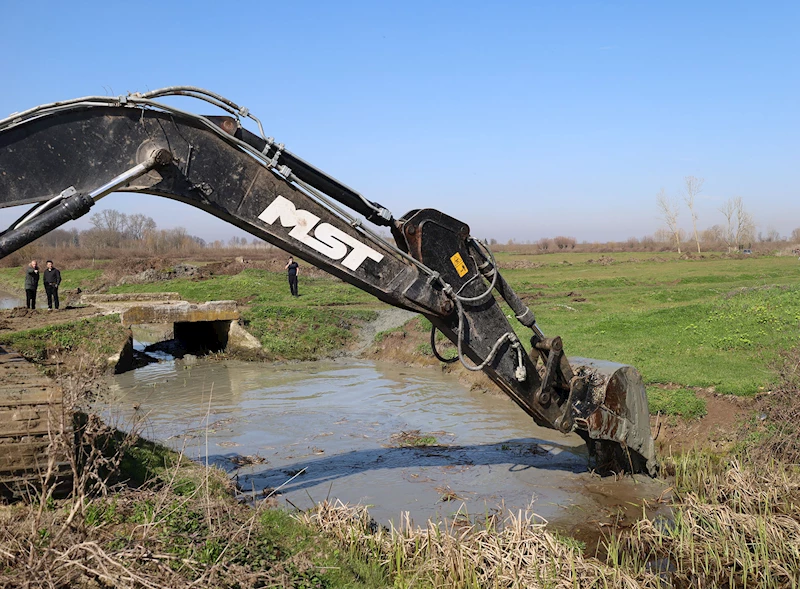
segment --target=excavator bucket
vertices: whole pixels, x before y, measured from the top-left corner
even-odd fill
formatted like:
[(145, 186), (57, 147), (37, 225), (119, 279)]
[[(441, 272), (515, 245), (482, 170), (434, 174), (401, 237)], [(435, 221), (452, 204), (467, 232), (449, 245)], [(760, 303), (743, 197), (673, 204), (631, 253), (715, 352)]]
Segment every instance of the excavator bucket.
[(605, 361), (581, 358), (570, 358), (569, 362), (576, 376), (585, 378), (588, 385), (586, 397), (574, 404), (576, 430), (585, 440), (600, 470), (623, 468), (632, 472), (648, 472), (652, 477), (657, 474), (654, 444), (650, 430), (649, 411), (645, 388), (639, 372), (631, 366)]

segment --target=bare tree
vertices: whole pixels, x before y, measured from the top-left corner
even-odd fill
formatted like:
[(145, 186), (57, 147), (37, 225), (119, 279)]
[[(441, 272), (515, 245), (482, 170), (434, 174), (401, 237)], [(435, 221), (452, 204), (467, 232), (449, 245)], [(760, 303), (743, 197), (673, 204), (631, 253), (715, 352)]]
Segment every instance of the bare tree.
[(121, 234), (124, 230), (127, 224), (127, 215), (116, 210), (112, 209), (106, 209), (97, 212), (92, 215), (89, 220), (92, 225), (97, 229), (101, 231), (107, 231)]
[(151, 217), (140, 214), (133, 214), (126, 217), (125, 232), (128, 238), (138, 241), (142, 240), (148, 231), (152, 231), (156, 229), (156, 223)]
[(668, 197), (663, 187), (657, 195), (657, 205), (661, 215), (661, 219), (667, 224), (669, 231), (676, 243), (677, 251), (680, 255), (681, 252), (680, 245), (680, 232), (677, 223), (679, 212), (678, 207), (676, 202)]
[(567, 236), (558, 236), (552, 239), (554, 244), (559, 249), (574, 249), (577, 242), (575, 238)]
[(668, 229), (661, 227), (654, 232), (653, 237), (655, 242), (663, 244), (671, 242), (674, 238)]
[(717, 224), (700, 232), (701, 236), (701, 240), (707, 248), (710, 247), (718, 246), (725, 242), (725, 231), (723, 227)]
[(693, 176), (685, 176), (683, 189), (684, 193), (684, 200), (689, 209), (692, 220), (693, 230), (697, 248), (697, 253), (701, 253), (700, 245), (700, 241), (697, 228), (697, 220), (698, 218), (695, 207), (695, 198), (702, 190), (704, 179)]
[(793, 229), (790, 240), (791, 239), (794, 243), (800, 243), (800, 227)]
[(768, 227), (765, 235), (760, 232), (758, 234), (758, 241), (763, 242), (769, 243), (782, 241), (782, 238), (779, 232), (773, 227)]
[(738, 250), (744, 243), (753, 241), (755, 229), (755, 223), (750, 213), (746, 211), (741, 197), (729, 198), (720, 209), (727, 222), (723, 230), (724, 239), (729, 251)]

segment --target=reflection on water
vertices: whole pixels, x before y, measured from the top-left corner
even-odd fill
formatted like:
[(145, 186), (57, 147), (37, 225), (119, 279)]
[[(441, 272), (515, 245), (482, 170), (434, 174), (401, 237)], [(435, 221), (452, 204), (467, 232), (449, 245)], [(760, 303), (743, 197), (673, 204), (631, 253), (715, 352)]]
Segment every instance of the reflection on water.
[[(372, 505), (370, 512), (380, 521), (387, 521), (407, 509), (416, 519), (453, 513), (463, 500), (474, 514), (502, 504), (509, 509), (527, 508), (533, 500), (535, 512), (549, 518), (582, 499), (575, 494), (574, 487), (589, 479), (585, 449), (580, 439), (538, 427), (506, 397), (469, 391), (451, 377), (431, 368), (420, 369), (356, 360), (346, 360), (275, 365), (229, 361), (196, 361), (170, 360), (116, 376), (112, 414), (126, 422), (135, 413), (146, 416), (146, 436), (184, 450), (190, 457), (213, 463), (235, 474), (241, 487), (259, 494), (262, 490), (280, 487), (284, 498), (301, 507), (328, 497)], [(414, 430), (433, 434), (442, 445), (428, 448), (397, 448), (392, 435)], [(258, 463), (238, 469), (242, 457), (255, 457)], [(451, 490), (460, 500), (441, 502)]]
[(145, 353), (151, 358), (163, 363), (171, 369), (174, 367), (174, 359), (172, 355), (166, 352), (159, 350), (146, 350), (146, 348), (152, 344), (165, 341), (173, 338), (173, 329), (172, 324), (140, 324), (131, 326), (133, 343), (133, 347), (136, 352)]

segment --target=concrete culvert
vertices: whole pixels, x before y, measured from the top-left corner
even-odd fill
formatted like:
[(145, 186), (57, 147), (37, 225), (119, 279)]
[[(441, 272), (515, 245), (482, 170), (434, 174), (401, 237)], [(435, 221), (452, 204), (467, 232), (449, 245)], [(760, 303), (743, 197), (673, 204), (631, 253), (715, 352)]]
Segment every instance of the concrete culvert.
[(174, 326), (174, 337), (184, 350), (192, 354), (198, 354), (223, 351), (227, 348), (231, 321), (227, 320), (216, 321), (176, 322)]

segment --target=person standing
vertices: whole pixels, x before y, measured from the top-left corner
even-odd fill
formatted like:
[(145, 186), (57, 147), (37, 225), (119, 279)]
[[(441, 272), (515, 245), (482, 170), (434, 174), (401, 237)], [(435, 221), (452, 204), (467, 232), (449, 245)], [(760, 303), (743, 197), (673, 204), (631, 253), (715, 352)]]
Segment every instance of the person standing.
[(29, 265), (26, 271), (25, 283), (26, 301), (26, 307), (29, 309), (35, 309), (36, 295), (40, 276), (38, 265), (36, 260), (32, 260)]
[(58, 289), (61, 282), (61, 275), (59, 270), (55, 268), (53, 262), (49, 260), (46, 263), (46, 268), (43, 274), (44, 284), (45, 290), (47, 295), (48, 309), (59, 309), (59, 304)]
[(285, 268), (288, 273), (288, 278), (290, 289), (291, 295), (296, 297), (299, 296), (298, 291), (298, 265), (291, 256)]

